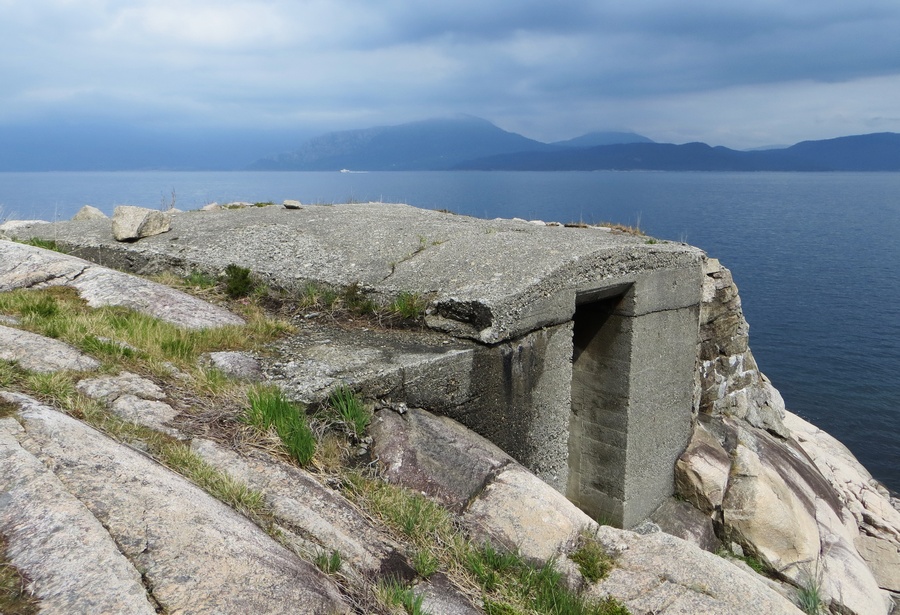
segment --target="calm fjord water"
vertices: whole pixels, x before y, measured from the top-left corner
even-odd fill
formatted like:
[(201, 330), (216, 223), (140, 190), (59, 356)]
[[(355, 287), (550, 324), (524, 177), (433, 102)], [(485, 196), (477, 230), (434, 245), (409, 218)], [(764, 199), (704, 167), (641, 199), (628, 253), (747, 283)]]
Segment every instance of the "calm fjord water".
[(496, 172), (294, 173), (223, 173), (121, 172), (117, 173), (0, 173), (0, 217), (67, 219), (86, 203), (110, 213), (117, 203), (157, 207), (175, 196), (177, 208), (192, 209), (209, 202), (298, 199), (304, 202), (335, 203), (349, 200), (399, 202), (476, 216), (637, 224), (651, 236), (696, 244), (732, 270), (751, 326), (751, 345), (760, 366), (784, 396), (788, 408), (815, 423), (845, 443), (881, 482), (900, 492), (900, 441), (896, 432), (900, 415), (900, 173), (666, 173), (652, 172), (538, 173)]

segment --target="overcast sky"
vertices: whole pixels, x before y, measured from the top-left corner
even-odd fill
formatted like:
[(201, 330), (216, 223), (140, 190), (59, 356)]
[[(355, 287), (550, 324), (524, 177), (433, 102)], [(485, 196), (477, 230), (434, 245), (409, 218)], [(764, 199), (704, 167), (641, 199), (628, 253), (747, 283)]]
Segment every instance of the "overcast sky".
[(900, 129), (900, 3), (896, 0), (635, 0), (602, 1), (512, 0), (0, 0), (0, 125), (107, 121), (168, 130), (189, 126), (218, 129), (299, 129), (313, 132), (374, 126), (463, 113), (485, 117), (501, 127), (544, 141), (567, 139), (597, 129), (631, 130), (665, 142), (701, 141), (741, 148)]

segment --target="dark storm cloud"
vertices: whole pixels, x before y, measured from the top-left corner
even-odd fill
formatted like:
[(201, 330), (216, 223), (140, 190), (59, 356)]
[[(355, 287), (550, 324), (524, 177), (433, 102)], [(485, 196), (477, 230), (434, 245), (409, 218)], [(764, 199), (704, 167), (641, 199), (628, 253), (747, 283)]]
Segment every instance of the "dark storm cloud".
[(900, 3), (874, 1), (636, 1), (630, 2), (521, 0), (435, 2), (338, 0), (0, 0), (0, 69), (4, 82), (0, 122), (35, 121), (45, 118), (111, 117), (142, 124), (265, 127), (291, 126), (352, 127), (462, 112), (482, 115), (509, 129), (524, 130), (539, 138), (563, 138), (596, 128), (633, 128), (659, 138), (723, 139), (735, 144), (790, 140), (801, 133), (816, 137), (873, 127), (900, 130), (890, 102), (900, 90)]

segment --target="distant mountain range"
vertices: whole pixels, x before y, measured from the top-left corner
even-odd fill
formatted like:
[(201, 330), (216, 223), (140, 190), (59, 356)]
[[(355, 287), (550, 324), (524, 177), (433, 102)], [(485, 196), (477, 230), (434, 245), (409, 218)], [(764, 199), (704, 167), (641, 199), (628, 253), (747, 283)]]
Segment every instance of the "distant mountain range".
[(309, 140), (298, 150), (261, 159), (251, 165), (253, 170), (293, 170), (322, 171), (346, 169), (375, 171), (404, 170), (512, 170), (535, 171), (596, 170), (745, 171), (900, 171), (900, 133), (881, 133), (802, 142), (789, 147), (752, 151), (741, 151), (702, 143), (674, 144), (656, 143), (644, 136), (626, 132), (594, 132), (566, 141), (543, 143), (499, 128), (486, 120), (469, 116), (462, 116), (451, 119), (435, 119), (398, 125), (329, 133)]

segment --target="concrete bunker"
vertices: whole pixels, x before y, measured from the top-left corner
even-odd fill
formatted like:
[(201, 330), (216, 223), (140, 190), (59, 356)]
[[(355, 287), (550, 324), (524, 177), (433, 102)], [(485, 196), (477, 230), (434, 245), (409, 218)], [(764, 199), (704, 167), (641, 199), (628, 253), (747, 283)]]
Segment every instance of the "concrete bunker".
[(291, 290), (311, 281), (339, 288), (354, 284), (385, 302), (401, 292), (417, 292), (431, 300), (425, 319), (430, 334), (408, 334), (417, 340), (407, 345), (358, 333), (340, 340), (330, 332), (290, 349), (294, 356), (269, 370), (296, 398), (305, 401), (323, 393), (338, 379), (350, 382), (374, 396), (404, 401), (454, 418), (495, 443), (591, 515), (628, 528), (640, 522), (673, 492), (673, 465), (691, 437), (704, 254), (696, 248), (597, 229), (574, 229), (514, 220), (481, 220), (398, 205), (378, 203), (282, 210), (273, 207), (219, 212), (188, 212), (172, 217), (172, 234), (144, 238), (137, 244), (122, 244), (111, 238), (108, 221), (85, 221), (29, 228), (29, 236), (45, 236), (81, 249), (80, 255), (142, 274), (165, 270), (218, 272), (229, 262), (248, 268), (274, 287)]

